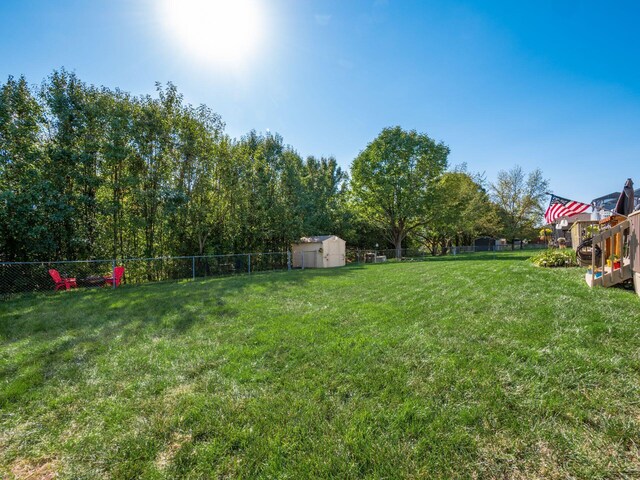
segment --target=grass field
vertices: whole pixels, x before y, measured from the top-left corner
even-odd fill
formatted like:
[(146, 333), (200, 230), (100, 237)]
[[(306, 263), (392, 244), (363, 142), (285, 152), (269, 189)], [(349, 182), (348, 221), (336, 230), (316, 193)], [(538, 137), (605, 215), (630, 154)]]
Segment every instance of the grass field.
[(406, 263), (286, 272), (188, 282), (32, 296), (5, 301), (0, 306), (0, 477), (50, 478), (56, 473), (65, 478), (500, 478), (637, 478), (640, 474), (640, 301), (632, 291), (620, 289), (587, 289), (580, 269), (546, 270), (533, 267), (520, 252)]

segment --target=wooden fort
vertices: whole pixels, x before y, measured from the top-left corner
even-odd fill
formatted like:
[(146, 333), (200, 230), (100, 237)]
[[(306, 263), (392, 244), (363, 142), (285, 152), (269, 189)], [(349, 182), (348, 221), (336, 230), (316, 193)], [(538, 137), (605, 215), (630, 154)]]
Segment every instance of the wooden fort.
[(636, 291), (640, 296), (640, 250), (639, 246), (640, 232), (640, 211), (637, 211), (626, 217), (617, 214), (600, 221), (600, 233), (594, 235), (592, 242), (591, 267), (585, 275), (585, 279), (589, 286), (601, 286), (608, 287), (633, 279)]

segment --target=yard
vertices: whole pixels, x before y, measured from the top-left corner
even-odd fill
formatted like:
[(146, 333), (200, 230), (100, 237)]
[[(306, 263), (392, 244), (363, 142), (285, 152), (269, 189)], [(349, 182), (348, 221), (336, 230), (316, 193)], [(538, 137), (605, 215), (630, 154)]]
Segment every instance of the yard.
[(1, 302), (0, 320), (0, 477), (51, 478), (56, 472), (63, 478), (210, 478), (214, 477), (273, 478), (614, 478), (640, 476), (640, 300), (631, 290), (587, 288), (582, 269), (546, 270), (532, 266), (523, 252), (503, 252), (415, 262), (287, 272), (174, 283), (29, 296)]

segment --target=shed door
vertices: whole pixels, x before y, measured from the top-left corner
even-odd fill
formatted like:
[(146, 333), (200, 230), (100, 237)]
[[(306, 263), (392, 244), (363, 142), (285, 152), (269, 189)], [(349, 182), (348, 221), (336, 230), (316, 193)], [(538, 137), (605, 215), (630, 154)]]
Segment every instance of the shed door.
[(318, 251), (319, 250), (315, 249), (313, 250), (303, 251), (304, 259), (304, 268), (317, 268), (317, 263)]

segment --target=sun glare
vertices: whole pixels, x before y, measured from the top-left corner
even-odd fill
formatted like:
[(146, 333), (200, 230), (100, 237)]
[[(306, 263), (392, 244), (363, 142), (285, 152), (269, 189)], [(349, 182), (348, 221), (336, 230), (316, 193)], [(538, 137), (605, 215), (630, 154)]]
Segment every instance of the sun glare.
[(160, 5), (161, 21), (180, 51), (191, 57), (202, 65), (230, 67), (243, 67), (254, 58), (263, 42), (265, 13), (259, 0), (161, 0)]

